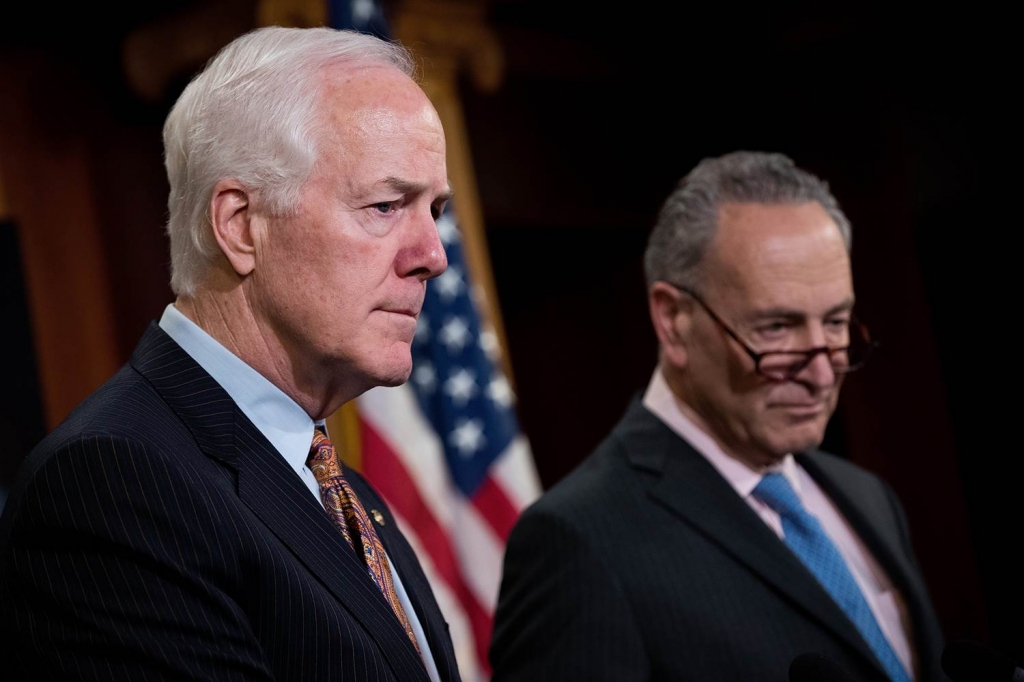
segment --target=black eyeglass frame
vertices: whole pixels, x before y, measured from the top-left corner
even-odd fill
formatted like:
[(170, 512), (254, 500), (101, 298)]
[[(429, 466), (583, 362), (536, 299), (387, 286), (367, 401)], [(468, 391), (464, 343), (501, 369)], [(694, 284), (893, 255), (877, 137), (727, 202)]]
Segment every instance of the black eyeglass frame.
[[(854, 364), (838, 365), (831, 360), (835, 354), (848, 352), (854, 344), (838, 347), (820, 346), (804, 350), (759, 352), (750, 347), (747, 342), (724, 321), (704, 300), (688, 287), (666, 281), (666, 283), (689, 296), (701, 306), (709, 315), (746, 353), (754, 363), (756, 374), (773, 381), (790, 381), (811, 363), (818, 354), (826, 354), (829, 358), (833, 372), (837, 375), (847, 374), (863, 368), (869, 358), (878, 347), (880, 343), (871, 339), (868, 328), (851, 314), (849, 324), (851, 340), (856, 333), (864, 342), (863, 356)], [(762, 361), (769, 356), (785, 356), (804, 359), (794, 363), (783, 373), (768, 373), (762, 370)]]

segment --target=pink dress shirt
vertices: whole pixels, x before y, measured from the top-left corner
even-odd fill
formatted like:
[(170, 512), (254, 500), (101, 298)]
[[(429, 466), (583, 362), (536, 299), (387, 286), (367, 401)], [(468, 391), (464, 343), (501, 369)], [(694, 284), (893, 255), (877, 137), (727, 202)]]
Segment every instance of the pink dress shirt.
[(824, 492), (789, 453), (780, 463), (762, 471), (753, 470), (744, 463), (726, 453), (714, 439), (695, 424), (681, 410), (659, 367), (655, 372), (643, 398), (643, 405), (707, 459), (746, 502), (781, 539), (784, 535), (780, 515), (750, 494), (768, 470), (778, 470), (787, 478), (807, 511), (816, 517), (845, 560), (868, 603), (880, 627), (900, 661), (916, 677), (916, 663), (910, 643), (910, 622), (905, 602), (870, 552)]

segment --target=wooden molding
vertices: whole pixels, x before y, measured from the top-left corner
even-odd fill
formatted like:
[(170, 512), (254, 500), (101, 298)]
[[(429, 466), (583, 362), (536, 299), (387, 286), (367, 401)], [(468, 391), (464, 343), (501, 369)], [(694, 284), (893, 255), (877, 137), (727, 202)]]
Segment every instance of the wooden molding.
[(265, 4), (276, 4), (251, 0), (213, 0), (192, 5), (181, 11), (136, 28), (127, 37), (122, 48), (122, 64), (126, 80), (136, 94), (146, 102), (158, 102), (165, 98), (175, 81), (195, 72), (220, 49), (241, 34), (256, 27), (257, 14), (263, 15)]
[(257, 22), (259, 26), (274, 26), (313, 27), (326, 25), (328, 21), (328, 3), (324, 0), (259, 0), (257, 11)]
[(475, 86), (486, 92), (492, 92), (500, 86), (504, 70), (504, 54), (496, 34), (486, 22), (487, 3), (479, 0), (406, 0), (396, 5), (393, 23), (394, 36), (424, 61), (424, 77), (431, 79), (455, 80), (462, 70), (469, 74)]

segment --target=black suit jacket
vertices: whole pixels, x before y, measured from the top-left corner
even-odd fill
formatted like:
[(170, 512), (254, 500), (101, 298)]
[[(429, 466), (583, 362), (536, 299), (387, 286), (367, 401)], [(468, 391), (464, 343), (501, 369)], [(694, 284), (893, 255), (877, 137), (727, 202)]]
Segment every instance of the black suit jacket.
[[(857, 630), (793, 553), (705, 459), (636, 400), (607, 439), (588, 460), (523, 514), (508, 542), (491, 654), (495, 682), (553, 680), (642, 680), (786, 682), (791, 659), (804, 652), (819, 652), (832, 658), (858, 680), (883, 680), (884, 674)], [(943, 641), (911, 548), (904, 516), (892, 491), (877, 478), (854, 465), (820, 452), (797, 458), (840, 509), (895, 584), (909, 608), (921, 680), (942, 680), (939, 663)]]
[[(2, 657), (5, 679), (41, 679), (378, 680), (427, 682), (426, 670), (399, 622), (357, 558), (303, 482), (211, 376), (154, 324), (150, 326), (129, 364), (88, 399), (29, 455), (13, 488), (0, 525), (0, 642), (8, 652)], [(417, 560), (381, 499), (364, 480), (350, 471), (350, 482), (365, 506), (384, 514), (378, 531), (422, 623), (443, 681), (460, 680), (447, 627)]]

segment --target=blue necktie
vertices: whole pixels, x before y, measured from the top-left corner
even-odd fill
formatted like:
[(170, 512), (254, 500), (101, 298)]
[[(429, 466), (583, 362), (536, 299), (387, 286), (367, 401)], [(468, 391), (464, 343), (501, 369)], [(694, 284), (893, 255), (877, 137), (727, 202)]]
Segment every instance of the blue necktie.
[(788, 481), (781, 473), (775, 472), (764, 475), (752, 494), (780, 515), (784, 533), (784, 542), (801, 560), (852, 621), (893, 682), (911, 682), (911, 678), (889, 644), (841, 554), (824, 531), (819, 521), (805, 509)]

